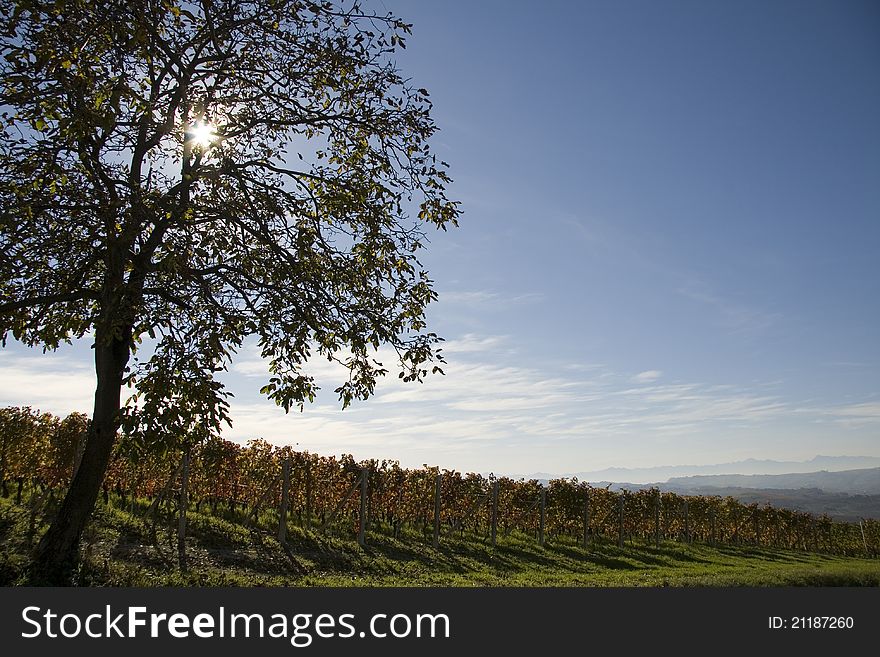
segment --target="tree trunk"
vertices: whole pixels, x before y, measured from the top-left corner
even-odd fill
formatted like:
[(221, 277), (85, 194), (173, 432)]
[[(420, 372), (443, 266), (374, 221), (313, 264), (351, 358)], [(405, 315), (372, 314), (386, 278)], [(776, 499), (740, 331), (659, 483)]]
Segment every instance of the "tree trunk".
[(81, 463), (55, 518), (36, 549), (31, 575), (34, 584), (61, 585), (70, 584), (79, 560), (80, 537), (93, 511), (113, 449), (120, 420), (120, 405), (122, 381), (129, 358), (131, 329), (122, 328), (112, 340), (102, 339), (103, 330), (96, 333), (95, 358), (97, 384), (93, 414)]

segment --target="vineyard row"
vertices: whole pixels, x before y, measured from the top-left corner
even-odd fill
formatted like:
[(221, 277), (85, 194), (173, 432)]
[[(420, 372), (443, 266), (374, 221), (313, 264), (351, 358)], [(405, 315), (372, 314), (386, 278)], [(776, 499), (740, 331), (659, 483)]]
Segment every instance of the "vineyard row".
[[(610, 537), (621, 545), (636, 538), (658, 545), (664, 540), (721, 544), (744, 544), (854, 556), (877, 556), (880, 543), (880, 522), (874, 520), (846, 523), (793, 510), (742, 503), (731, 497), (685, 496), (653, 489), (616, 492), (573, 479), (554, 479), (547, 483), (429, 468), (403, 469), (396, 461), (358, 460), (347, 454), (339, 458), (274, 446), (257, 439), (244, 446), (218, 438), (197, 445), (162, 453), (140, 449), (121, 441), (104, 480), (105, 501), (113, 493), (123, 500), (150, 497), (152, 512), (163, 502), (176, 501), (181, 508), (237, 513), (246, 523), (267, 509), (276, 509), (278, 539), (285, 541), (289, 522), (308, 530), (347, 531), (364, 544), (367, 531), (385, 531), (398, 536), (404, 527), (415, 527), (437, 546), (449, 532), (479, 534), (494, 545), (498, 535), (516, 531), (532, 534), (540, 544), (565, 536), (587, 545), (596, 536)], [(87, 421), (79, 414), (51, 423), (52, 416), (35, 414), (29, 409), (0, 409), (0, 483), (4, 497), (10, 495), (9, 483), (17, 483), (17, 496), (28, 481), (51, 492), (66, 486), (74, 472)]]

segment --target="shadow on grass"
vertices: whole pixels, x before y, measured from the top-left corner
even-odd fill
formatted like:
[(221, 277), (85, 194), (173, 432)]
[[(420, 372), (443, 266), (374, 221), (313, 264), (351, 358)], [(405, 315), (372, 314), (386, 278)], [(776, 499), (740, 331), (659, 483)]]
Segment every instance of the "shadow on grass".
[[(187, 554), (191, 573), (180, 574), (177, 565), (177, 520), (173, 509), (163, 509), (156, 520), (157, 540), (153, 544), (149, 521), (143, 517), (147, 504), (140, 500), (135, 503), (136, 516), (113, 506), (99, 506), (89, 529), (83, 583), (98, 585), (225, 585), (242, 586), (265, 585), (442, 585), (630, 585), (658, 581), (703, 585), (716, 584), (720, 573), (725, 581), (757, 583), (775, 568), (791, 565), (791, 584), (809, 586), (878, 585), (880, 570), (859, 563), (843, 564), (839, 557), (743, 545), (714, 547), (665, 541), (658, 547), (639, 538), (620, 549), (614, 537), (595, 535), (586, 549), (571, 535), (553, 535), (542, 548), (532, 533), (500, 533), (494, 547), (483, 531), (444, 532), (438, 549), (432, 546), (432, 533), (419, 526), (401, 526), (398, 538), (387, 525), (368, 532), (365, 547), (357, 545), (350, 519), (322, 531), (308, 531), (292, 521), (286, 543), (278, 542), (272, 513), (259, 514), (250, 528), (212, 514), (207, 507), (187, 513)], [(26, 535), (28, 508), (0, 499), (0, 584), (13, 584), (28, 559)]]

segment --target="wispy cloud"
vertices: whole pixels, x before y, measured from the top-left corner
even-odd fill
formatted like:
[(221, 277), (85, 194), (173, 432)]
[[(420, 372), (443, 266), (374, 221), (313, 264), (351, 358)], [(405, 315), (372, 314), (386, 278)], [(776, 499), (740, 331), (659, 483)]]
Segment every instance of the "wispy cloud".
[(490, 307), (494, 310), (541, 302), (544, 298), (544, 294), (539, 292), (522, 292), (514, 294), (503, 294), (499, 292), (490, 290), (476, 290), (472, 291), (438, 291), (438, 304), (452, 304), (470, 306)]
[[(404, 384), (393, 374), (394, 352), (382, 349), (376, 355), (393, 373), (379, 381), (374, 398), (341, 411), (332, 389), (347, 375), (342, 367), (318, 358), (309, 368), (324, 391), (304, 412), (287, 413), (257, 396), (258, 377), (266, 377), (266, 367), (254, 346), (243, 349), (226, 382), (237, 395), (230, 402), (234, 425), (224, 436), (241, 442), (259, 436), (280, 444), (296, 444), (302, 449), (331, 454), (351, 453), (360, 458), (399, 458), (404, 464), (418, 465), (424, 462), (452, 467), (518, 472), (545, 469), (572, 471), (591, 465), (629, 465), (660, 453), (667, 463), (674, 449), (687, 450), (686, 446), (707, 449), (721, 436), (735, 436), (738, 450), (746, 440), (757, 446), (780, 425), (830, 427), (836, 432), (869, 432), (880, 423), (880, 402), (871, 400), (841, 405), (809, 405), (785, 398), (776, 388), (675, 380), (673, 374), (656, 370), (623, 373), (602, 365), (553, 364), (525, 365), (513, 339), (496, 335), (465, 334), (446, 343), (449, 359), (445, 376), (432, 376), (423, 384)], [(30, 405), (62, 415), (74, 410), (90, 411), (95, 380), (88, 362), (54, 355), (49, 358), (0, 352), (0, 405)]]
[(824, 410), (824, 413), (834, 418), (840, 424), (846, 426), (861, 426), (871, 424), (876, 424), (880, 425), (880, 401), (871, 401), (844, 405)]
[(588, 451), (621, 452), (624, 444), (637, 444), (643, 452), (664, 448), (669, 442), (708, 436), (733, 428), (751, 432), (770, 422), (796, 415), (797, 409), (779, 397), (755, 393), (738, 387), (687, 383), (658, 384), (659, 372), (646, 370), (635, 388), (627, 386), (635, 377), (598, 368), (576, 371), (559, 368), (556, 372), (492, 361), (503, 352), (503, 338), (470, 336), (462, 342), (467, 345), (483, 344), (483, 350), (461, 350), (450, 364), (445, 377), (433, 377), (422, 385), (403, 384), (393, 377), (379, 383), (374, 400), (343, 412), (327, 403), (287, 416), (263, 404), (232, 405), (236, 424), (228, 436), (240, 440), (258, 435), (280, 442), (299, 443), (301, 448), (332, 453), (351, 452), (357, 456), (404, 455), (412, 462), (415, 454), (458, 465), (477, 459), (490, 463), (521, 461), (529, 449), (560, 454)]
[(692, 279), (676, 291), (682, 296), (709, 306), (717, 312), (721, 325), (731, 333), (759, 333), (776, 324), (782, 317), (780, 313), (767, 312), (739, 302), (734, 301), (715, 292), (704, 282), (696, 279)]
[[(395, 377), (380, 382), (374, 400), (360, 408), (369, 408), (370, 423), (351, 425), (347, 417), (327, 405), (304, 415), (321, 418), (320, 429), (323, 438), (332, 443), (349, 443), (356, 432), (358, 445), (372, 435), (377, 448), (386, 441), (419, 442), (426, 438), (433, 442), (455, 444), (478, 442), (505, 445), (565, 440), (604, 440), (613, 435), (638, 435), (649, 441), (652, 436), (668, 436), (678, 433), (706, 432), (721, 424), (754, 425), (790, 413), (793, 409), (779, 398), (756, 394), (734, 387), (687, 383), (656, 384), (661, 372), (649, 369), (633, 377), (617, 374), (595, 366), (583, 371), (564, 369), (552, 374), (532, 367), (508, 365), (503, 357), (495, 362), (506, 340), (496, 336), (481, 337), (470, 335), (460, 341), (457, 358), (451, 360), (445, 377), (433, 377), (422, 385), (401, 384)], [(625, 385), (633, 379), (640, 385), (634, 389)]]
[(631, 380), (637, 383), (649, 383), (655, 381), (661, 377), (662, 372), (658, 370), (648, 370), (640, 373), (634, 376)]
[(875, 363), (867, 362), (845, 361), (831, 361), (823, 364), (829, 367), (850, 368), (865, 368), (876, 367)]
[(472, 333), (468, 333), (459, 338), (446, 341), (440, 346), (446, 354), (483, 353), (487, 353), (498, 349), (506, 340), (506, 336), (482, 336)]
[(463, 304), (480, 304), (492, 301), (496, 301), (499, 297), (498, 293), (487, 291), (442, 291), (438, 293), (438, 299), (443, 302)]

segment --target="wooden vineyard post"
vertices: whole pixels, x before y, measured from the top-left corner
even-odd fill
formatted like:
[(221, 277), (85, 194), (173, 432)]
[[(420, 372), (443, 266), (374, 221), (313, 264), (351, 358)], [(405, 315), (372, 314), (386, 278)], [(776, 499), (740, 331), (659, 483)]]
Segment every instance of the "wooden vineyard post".
[(864, 527), (862, 518), (859, 521), (859, 525), (861, 533), (861, 537), (863, 542), (863, 546), (867, 556), (870, 556), (870, 552), (868, 549)]
[(661, 496), (658, 490), (655, 500), (654, 509), (654, 528), (655, 548), (660, 548), (660, 512)]
[(711, 546), (714, 547), (716, 546), (716, 515), (714, 509), (710, 513), (711, 535)]
[(755, 544), (759, 546), (760, 544), (760, 520), (756, 509), (753, 513), (753, 527), (755, 535)]
[(441, 497), (442, 478), (442, 474), (438, 473), (435, 478), (434, 510), (433, 541), (434, 548), (439, 548), (440, 530)]
[(618, 521), (618, 547), (623, 549), (624, 543), (624, 528), (625, 498), (624, 500), (625, 492), (621, 491), (619, 498)]
[(583, 545), (586, 549), (589, 545), (590, 507), (590, 503), (589, 488), (585, 488), (584, 505), (584, 524)]
[[(274, 490), (274, 487), (283, 476), (280, 474), (274, 477), (260, 495), (258, 499), (254, 503), (251, 511), (246, 518), (244, 525), (249, 528), (251, 522), (257, 520), (258, 518), (259, 511), (265, 501)], [(241, 507), (244, 511), (246, 508), (244, 502)]]
[(181, 484), (179, 498), (178, 546), (178, 558), (180, 571), (185, 574), (188, 570), (185, 541), (186, 533), (186, 512), (188, 503), (187, 494), (187, 488), (189, 472), (189, 451), (187, 450), (183, 456), (182, 463)]
[(546, 499), (546, 490), (542, 486), (540, 497), (540, 511), (539, 534), (539, 543), (542, 548), (545, 543), (545, 521)]
[(160, 505), (170, 494), (174, 484), (183, 469), (183, 459), (172, 474), (159, 494), (155, 497), (145, 513), (145, 519), (150, 518), (150, 537), (154, 545), (157, 543), (156, 532), (157, 513)]
[(496, 479), (493, 483), (492, 498), (491, 523), (491, 543), (493, 547), (496, 545), (498, 511), (498, 503), (499, 483)]
[(312, 510), (312, 482), (310, 462), (307, 458), (305, 465), (305, 516), (305, 528), (308, 532), (311, 528)]
[(287, 525), (289, 502), (290, 470), (290, 458), (285, 458), (283, 463), (282, 478), (282, 490), (279, 514), (278, 541), (283, 544), (287, 541)]
[(361, 472), (360, 499), (359, 520), (358, 543), (361, 547), (365, 546), (366, 517), (367, 493), (369, 470), (368, 468), (362, 468)]

